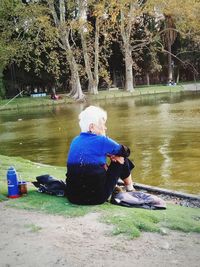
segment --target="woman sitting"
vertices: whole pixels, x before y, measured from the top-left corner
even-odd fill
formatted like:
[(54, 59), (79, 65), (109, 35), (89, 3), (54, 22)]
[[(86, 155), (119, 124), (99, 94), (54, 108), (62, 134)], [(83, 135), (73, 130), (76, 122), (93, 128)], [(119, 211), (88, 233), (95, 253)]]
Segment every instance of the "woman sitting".
[[(101, 204), (108, 200), (114, 189), (120, 177), (123, 181), (128, 192), (134, 190), (131, 175), (131, 171), (134, 167), (134, 164), (127, 158), (130, 154), (130, 150), (126, 147), (120, 144), (106, 136), (106, 127), (107, 113), (101, 108), (93, 106), (89, 106), (79, 114), (79, 123), (81, 130), (80, 135), (74, 138), (70, 146), (70, 149), (68, 155), (67, 166), (66, 193), (69, 201), (75, 204), (91, 205), (94, 204)], [(108, 156), (110, 158), (111, 162), (109, 166), (106, 164)]]

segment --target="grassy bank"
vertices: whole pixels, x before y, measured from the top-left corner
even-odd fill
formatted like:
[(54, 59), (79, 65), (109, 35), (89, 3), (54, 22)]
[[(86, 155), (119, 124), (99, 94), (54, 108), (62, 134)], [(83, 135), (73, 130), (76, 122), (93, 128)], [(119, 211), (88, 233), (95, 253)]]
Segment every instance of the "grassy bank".
[[(99, 91), (99, 95), (90, 95), (86, 94), (86, 99), (91, 100), (98, 100), (111, 98), (132, 97), (143, 95), (153, 94), (174, 93), (180, 92), (183, 91), (183, 87), (181, 85), (175, 86), (166, 86), (160, 85), (162, 86), (148, 86), (140, 87), (136, 88), (134, 92), (129, 92), (119, 89), (121, 90), (107, 90)], [(0, 111), (2, 110), (6, 110), (17, 109), (34, 107), (41, 106), (52, 106), (57, 105), (74, 103), (74, 100), (70, 98), (66, 95), (61, 95), (61, 99), (55, 101), (50, 99), (50, 96), (40, 97), (36, 98), (28, 97), (18, 97), (10, 101), (10, 99), (2, 100), (0, 100)]]
[(173, 204), (168, 205), (167, 210), (155, 210), (157, 211), (150, 210), (138, 209), (115, 206), (109, 203), (97, 206), (83, 206), (73, 205), (67, 201), (67, 199), (63, 197), (56, 197), (38, 193), (35, 188), (31, 183), (28, 183), (28, 195), (17, 199), (6, 199), (7, 191), (6, 173), (9, 166), (14, 166), (22, 178), (23, 179), (30, 182), (34, 180), (37, 175), (46, 174), (50, 174), (59, 179), (64, 179), (65, 173), (65, 168), (39, 164), (20, 158), (8, 157), (0, 155), (0, 201), (5, 201), (7, 207), (13, 207), (23, 209), (32, 210), (52, 214), (57, 214), (70, 217), (84, 215), (90, 212), (97, 212), (101, 214), (101, 220), (106, 223), (111, 224), (115, 226), (113, 232), (114, 236), (122, 233), (132, 238), (139, 236), (142, 231), (157, 232), (162, 234), (166, 234), (166, 229), (172, 229), (187, 232), (200, 232), (200, 210), (172, 205)]

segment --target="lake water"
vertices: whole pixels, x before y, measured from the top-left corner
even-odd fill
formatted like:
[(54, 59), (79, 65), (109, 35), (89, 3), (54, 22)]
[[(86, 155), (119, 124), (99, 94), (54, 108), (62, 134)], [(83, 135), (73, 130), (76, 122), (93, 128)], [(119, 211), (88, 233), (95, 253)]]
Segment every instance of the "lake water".
[(81, 110), (88, 104), (98, 105), (107, 110), (108, 114), (108, 136), (130, 147), (132, 152), (130, 157), (135, 163), (136, 167), (133, 173), (133, 178), (137, 182), (195, 194), (200, 194), (200, 97), (197, 95), (188, 97), (184, 97), (179, 94), (174, 95), (150, 96), (142, 96), (135, 98), (114, 99), (97, 101), (85, 104), (69, 104), (65, 106), (42, 108), (33, 108), (29, 110), (0, 111), (0, 154), (11, 156), (19, 156), (37, 162), (61, 166), (65, 166), (68, 148), (73, 137), (79, 134), (79, 129), (77, 117)]

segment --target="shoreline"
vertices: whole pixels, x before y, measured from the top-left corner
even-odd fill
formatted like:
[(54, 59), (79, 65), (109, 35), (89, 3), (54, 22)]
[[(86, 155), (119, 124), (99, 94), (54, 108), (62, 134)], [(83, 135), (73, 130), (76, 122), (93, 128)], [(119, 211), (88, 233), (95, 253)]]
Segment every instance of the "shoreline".
[[(119, 238), (133, 240), (144, 235), (144, 234), (161, 237), (163, 235), (168, 235), (171, 231), (175, 230), (182, 234), (200, 236), (199, 208), (185, 205), (180, 205), (177, 198), (173, 200), (165, 199), (161, 196), (159, 196), (165, 200), (168, 208), (164, 210), (156, 210), (137, 208), (129, 208), (112, 204), (108, 202), (101, 205), (94, 205), (88, 206), (71, 204), (66, 197), (58, 197), (46, 194), (39, 193), (32, 183), (38, 175), (48, 173), (60, 180), (66, 168), (38, 164), (18, 157), (9, 157), (0, 155), (1, 168), (0, 173), (0, 217), (4, 218), (4, 222), (1, 218), (2, 225), (7, 225), (6, 222), (10, 216), (13, 232), (12, 240), (18, 232), (18, 221), (19, 217), (14, 214), (27, 214), (26, 222), (22, 222), (22, 231), (25, 225), (30, 225), (25, 230), (36, 233), (43, 227), (37, 222), (31, 220), (36, 216), (33, 214), (38, 214), (38, 218), (46, 217), (45, 221), (48, 225), (48, 220), (52, 215), (55, 219), (61, 216), (66, 222), (67, 230), (69, 226), (68, 222), (71, 222), (71, 226), (75, 225), (78, 217), (82, 221), (81, 225), (85, 225), (83, 232), (87, 231), (88, 222), (83, 221), (95, 213), (99, 217), (92, 222), (95, 227), (101, 221), (102, 226), (111, 227), (109, 234), (113, 241)], [(27, 182), (28, 194), (24, 196), (14, 199), (7, 198), (7, 183), (6, 174), (11, 162), (20, 176)], [(56, 220), (54, 230), (58, 227)], [(81, 230), (77, 227), (77, 233)], [(0, 254), (2, 248), (0, 243)], [(5, 216), (2, 214), (5, 210)]]
[[(124, 91), (123, 89), (111, 90), (113, 89), (99, 91), (98, 95), (90, 95), (85, 92), (86, 98), (85, 102), (90, 101), (103, 100), (117, 98), (133, 97), (134, 98), (144, 96), (170, 94), (182, 94), (187, 95), (196, 94), (200, 94), (200, 82), (195, 84), (189, 84), (173, 86), (158, 86), (140, 87), (136, 88), (133, 92)], [(55, 100), (50, 99), (50, 96), (39, 97), (35, 98), (29, 97), (22, 97), (13, 99), (8, 99), (0, 100), (0, 112), (3, 111), (24, 109), (32, 107), (47, 106), (53, 106), (71, 104), (80, 103), (80, 101), (77, 101), (67, 96), (67, 94), (60, 94), (61, 99)]]

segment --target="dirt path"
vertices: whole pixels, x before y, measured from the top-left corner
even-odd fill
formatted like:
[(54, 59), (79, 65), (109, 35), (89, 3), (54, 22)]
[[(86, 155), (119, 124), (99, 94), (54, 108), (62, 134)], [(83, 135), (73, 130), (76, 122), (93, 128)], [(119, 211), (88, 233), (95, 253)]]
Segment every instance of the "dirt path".
[(200, 234), (191, 234), (171, 232), (163, 236), (153, 233), (145, 233), (138, 239), (130, 240), (122, 236), (111, 236), (112, 227), (98, 222), (98, 214), (93, 213), (79, 218), (65, 218), (61, 216), (56, 216), (27, 211), (8, 208), (5, 203), (0, 203), (0, 267), (20, 266), (21, 267), (65, 266), (74, 267), (103, 267), (123, 267), (133, 267), (160, 266), (164, 267), (169, 266), (195, 267), (200, 266)]

